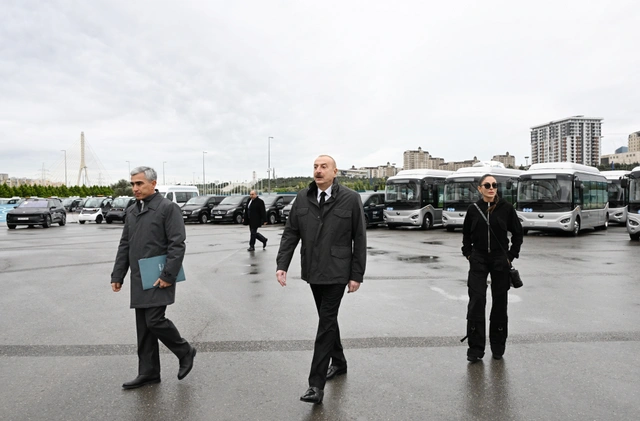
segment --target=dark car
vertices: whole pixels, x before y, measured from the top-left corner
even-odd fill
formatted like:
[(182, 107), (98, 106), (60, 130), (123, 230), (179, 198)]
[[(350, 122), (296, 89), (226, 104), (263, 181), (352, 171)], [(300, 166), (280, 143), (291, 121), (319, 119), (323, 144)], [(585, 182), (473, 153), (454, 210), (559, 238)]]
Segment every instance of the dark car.
[(211, 212), (211, 218), (213, 223), (228, 222), (232, 222), (238, 224), (242, 223), (244, 209), (251, 197), (247, 195), (234, 195), (225, 197), (216, 207), (214, 207)]
[(285, 205), (280, 211), (280, 221), (284, 224), (288, 218), (291, 210), (292, 206), (296, 199), (294, 197), (289, 204)]
[(181, 208), (184, 222), (198, 222), (205, 225), (211, 217), (211, 210), (228, 196), (210, 195), (191, 197)]
[(281, 222), (281, 210), (295, 199), (296, 195), (292, 194), (266, 194), (259, 197), (264, 201), (266, 210), (267, 219), (268, 223), (272, 225), (276, 223)]
[(81, 209), (81, 203), (82, 203), (84, 199), (80, 198), (66, 198), (62, 200), (62, 204), (67, 212), (74, 212)]
[(57, 223), (61, 226), (66, 225), (66, 212), (60, 200), (56, 198), (31, 198), (23, 201), (15, 208), (10, 211), (6, 214), (6, 221), (8, 229), (14, 229), (19, 225), (26, 225), (31, 226), (40, 225), (44, 228), (49, 228), (53, 223)]
[(121, 196), (114, 199), (111, 203), (111, 207), (106, 213), (105, 218), (105, 222), (110, 225), (112, 222), (117, 221), (124, 222), (126, 214), (126, 209), (131, 205), (135, 204), (136, 199), (132, 197), (125, 196)]
[(385, 223), (384, 216), (385, 200), (385, 196), (383, 192), (361, 192), (360, 196), (363, 203), (366, 225), (369, 226), (377, 225)]

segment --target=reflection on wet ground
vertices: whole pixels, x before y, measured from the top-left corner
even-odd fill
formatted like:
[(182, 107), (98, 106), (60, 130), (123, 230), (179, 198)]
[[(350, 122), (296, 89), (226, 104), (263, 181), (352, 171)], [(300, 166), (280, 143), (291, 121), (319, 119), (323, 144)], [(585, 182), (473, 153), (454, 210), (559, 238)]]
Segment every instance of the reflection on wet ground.
[(398, 255), (397, 260), (410, 263), (423, 263), (427, 264), (432, 263), (436, 263), (439, 258), (438, 256), (399, 256)]

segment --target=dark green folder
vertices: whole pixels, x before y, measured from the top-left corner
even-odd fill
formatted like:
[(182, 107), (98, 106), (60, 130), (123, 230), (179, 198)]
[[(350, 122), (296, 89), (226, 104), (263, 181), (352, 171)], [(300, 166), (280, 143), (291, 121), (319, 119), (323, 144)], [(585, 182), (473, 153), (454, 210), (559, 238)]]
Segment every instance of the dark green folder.
[[(138, 260), (142, 281), (143, 289), (146, 290), (154, 288), (154, 284), (160, 276), (166, 263), (166, 255), (162, 255)], [(176, 282), (184, 281), (186, 279), (183, 267), (181, 267), (177, 276)]]

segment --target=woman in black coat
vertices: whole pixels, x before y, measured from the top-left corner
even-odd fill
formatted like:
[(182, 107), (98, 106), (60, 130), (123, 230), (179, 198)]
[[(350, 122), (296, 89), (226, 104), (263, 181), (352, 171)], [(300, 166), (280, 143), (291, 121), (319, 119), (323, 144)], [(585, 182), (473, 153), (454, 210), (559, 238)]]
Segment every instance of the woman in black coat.
[[(488, 174), (480, 179), (478, 189), (482, 196), (480, 200), (468, 208), (463, 225), (463, 242), (462, 253), (469, 261), (468, 288), (469, 300), (467, 316), (467, 333), (468, 341), (467, 360), (474, 363), (484, 356), (486, 337), (485, 317), (487, 278), (491, 273), (492, 304), (489, 330), (491, 351), (494, 359), (501, 359), (505, 351), (506, 340), (508, 335), (507, 296), (510, 287), (509, 274), (510, 264), (513, 259), (518, 258), (523, 238), (523, 229), (513, 206), (505, 200), (501, 200), (497, 194), (497, 183), (494, 177)], [(510, 248), (509, 243), (508, 232), (512, 234)]]

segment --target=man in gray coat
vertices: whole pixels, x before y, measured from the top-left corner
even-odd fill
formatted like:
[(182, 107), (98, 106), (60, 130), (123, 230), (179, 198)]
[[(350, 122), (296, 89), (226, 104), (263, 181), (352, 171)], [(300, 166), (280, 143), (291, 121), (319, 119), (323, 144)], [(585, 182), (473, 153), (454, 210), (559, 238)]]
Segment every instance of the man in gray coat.
[(319, 320), (307, 390), (300, 398), (303, 402), (322, 403), (326, 381), (347, 372), (347, 363), (341, 342), (337, 316), (344, 291), (356, 292), (363, 281), (366, 263), (366, 230), (363, 206), (359, 194), (339, 184), (335, 179), (337, 172), (335, 160), (327, 155), (321, 155), (314, 161), (314, 182), (298, 193), (286, 223), (277, 257), (277, 281), (285, 287), (287, 271), (298, 242), (302, 239), (301, 258), (301, 277), (310, 284), (319, 316)]
[[(137, 203), (127, 209), (124, 227), (119, 245), (111, 278), (111, 285), (114, 292), (120, 292), (127, 271), (131, 268), (131, 301), (130, 308), (135, 308), (139, 365), (137, 378), (122, 385), (123, 389), (133, 389), (146, 385), (160, 382), (160, 369), (159, 340), (179, 358), (178, 380), (183, 379), (192, 370), (196, 349), (183, 338), (173, 323), (165, 317), (166, 306), (174, 303), (175, 299), (176, 279), (184, 259), (186, 231), (179, 206), (155, 191), (157, 174), (154, 169), (147, 167), (137, 167), (131, 173), (131, 184)], [(157, 256), (166, 255), (166, 263), (153, 288), (144, 291), (138, 260)]]

